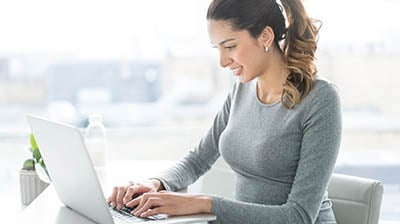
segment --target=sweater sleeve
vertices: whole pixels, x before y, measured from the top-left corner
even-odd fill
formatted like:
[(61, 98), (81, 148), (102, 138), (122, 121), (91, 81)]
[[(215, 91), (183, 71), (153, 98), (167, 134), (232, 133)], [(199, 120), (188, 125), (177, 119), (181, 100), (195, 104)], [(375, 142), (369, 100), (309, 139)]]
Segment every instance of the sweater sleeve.
[(179, 161), (171, 167), (166, 170), (154, 178), (161, 180), (166, 190), (175, 191), (186, 188), (189, 185), (193, 183), (201, 176), (208, 171), (218, 158), (220, 155), (218, 146), (221, 133), (223, 132), (228, 122), (232, 97), (236, 88), (236, 84), (233, 89), (226, 99), (221, 110), (217, 114), (210, 129), (208, 131), (203, 137), (195, 148), (191, 150)]
[(302, 123), (303, 136), (299, 160), (296, 172), (290, 193), (285, 204), (279, 205), (268, 205), (242, 202), (224, 198), (217, 196), (213, 196), (212, 208), (212, 212), (217, 215), (217, 223), (269, 223), (273, 224), (294, 223), (314, 223), (316, 219), (334, 167), (339, 149), (341, 132), (341, 110), (339, 96), (333, 84), (319, 86), (325, 88), (321, 92), (308, 102), (308, 107)]

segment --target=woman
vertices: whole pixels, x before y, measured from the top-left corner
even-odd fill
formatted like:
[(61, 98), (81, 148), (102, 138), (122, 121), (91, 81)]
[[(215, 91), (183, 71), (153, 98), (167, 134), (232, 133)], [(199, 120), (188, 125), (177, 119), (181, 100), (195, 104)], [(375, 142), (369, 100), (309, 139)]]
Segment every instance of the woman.
[[(314, 63), (318, 30), (306, 13), (301, 0), (282, 0), (280, 4), (273, 0), (215, 0), (210, 4), (207, 15), (209, 36), (212, 42), (220, 53), (220, 65), (231, 70), (239, 79), (228, 96), (221, 110), (217, 115), (212, 126), (196, 147), (174, 166), (146, 183), (131, 184), (125, 187), (116, 187), (107, 202), (120, 208), (124, 205), (128, 206), (139, 206), (131, 213), (143, 217), (159, 213), (174, 215), (201, 213), (212, 213), (217, 215), (217, 223), (336, 223), (330, 201), (327, 196), (327, 187), (337, 156), (340, 143), (341, 129), (341, 114), (339, 97), (333, 84), (317, 76), (317, 70)], [(210, 169), (213, 164), (221, 154), (236, 174), (235, 200), (206, 195), (192, 195), (170, 192), (186, 187)], [(133, 199), (133, 195), (142, 195)]]

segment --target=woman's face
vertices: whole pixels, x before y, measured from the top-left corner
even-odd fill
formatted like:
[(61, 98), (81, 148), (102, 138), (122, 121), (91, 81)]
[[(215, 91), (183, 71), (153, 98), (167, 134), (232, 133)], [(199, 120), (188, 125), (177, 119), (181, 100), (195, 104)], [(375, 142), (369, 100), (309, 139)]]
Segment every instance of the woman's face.
[(218, 50), (220, 55), (220, 65), (233, 71), (233, 75), (238, 76), (241, 82), (246, 83), (261, 75), (266, 71), (267, 67), (268, 56), (264, 49), (261, 39), (254, 39), (247, 30), (235, 31), (231, 29), (229, 22), (221, 20), (208, 20), (208, 30), (211, 42)]

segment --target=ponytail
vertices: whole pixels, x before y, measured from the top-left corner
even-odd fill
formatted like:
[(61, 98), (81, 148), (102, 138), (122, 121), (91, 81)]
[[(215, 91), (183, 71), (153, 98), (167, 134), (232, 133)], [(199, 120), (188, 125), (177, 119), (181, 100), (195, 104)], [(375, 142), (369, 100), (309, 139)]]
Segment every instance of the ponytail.
[[(292, 109), (310, 92), (314, 85), (315, 76), (317, 75), (317, 69), (315, 63), (315, 54), (317, 47), (317, 36), (320, 26), (318, 28), (313, 24), (320, 21), (309, 18), (301, 1), (302, 0), (281, 0), (282, 6), (286, 12), (288, 24), (286, 36), (282, 50), (287, 62), (290, 73), (285, 83), (281, 101), (286, 108)], [(289, 101), (288, 103), (284, 101), (284, 97)]]

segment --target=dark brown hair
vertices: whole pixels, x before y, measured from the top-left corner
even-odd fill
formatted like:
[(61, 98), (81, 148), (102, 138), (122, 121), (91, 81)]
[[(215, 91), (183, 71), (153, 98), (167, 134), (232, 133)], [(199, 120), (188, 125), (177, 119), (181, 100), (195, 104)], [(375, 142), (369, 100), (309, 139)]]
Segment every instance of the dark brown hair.
[[(207, 15), (207, 19), (228, 21), (233, 30), (247, 30), (253, 38), (258, 38), (266, 26), (271, 27), (274, 32), (275, 37), (274, 42), (284, 55), (289, 68), (290, 73), (285, 83), (281, 101), (286, 108), (291, 109), (305, 97), (310, 92), (313, 87), (317, 69), (315, 63), (315, 52), (317, 48), (317, 36), (319, 29), (315, 25), (316, 20), (309, 18), (301, 0), (281, 0), (282, 6), (278, 4), (275, 0), (213, 0), (208, 9)], [(283, 8), (285, 10), (288, 23), (286, 27)], [(282, 48), (280, 46), (280, 40), (284, 40)], [(288, 102), (283, 101), (285, 97)]]

